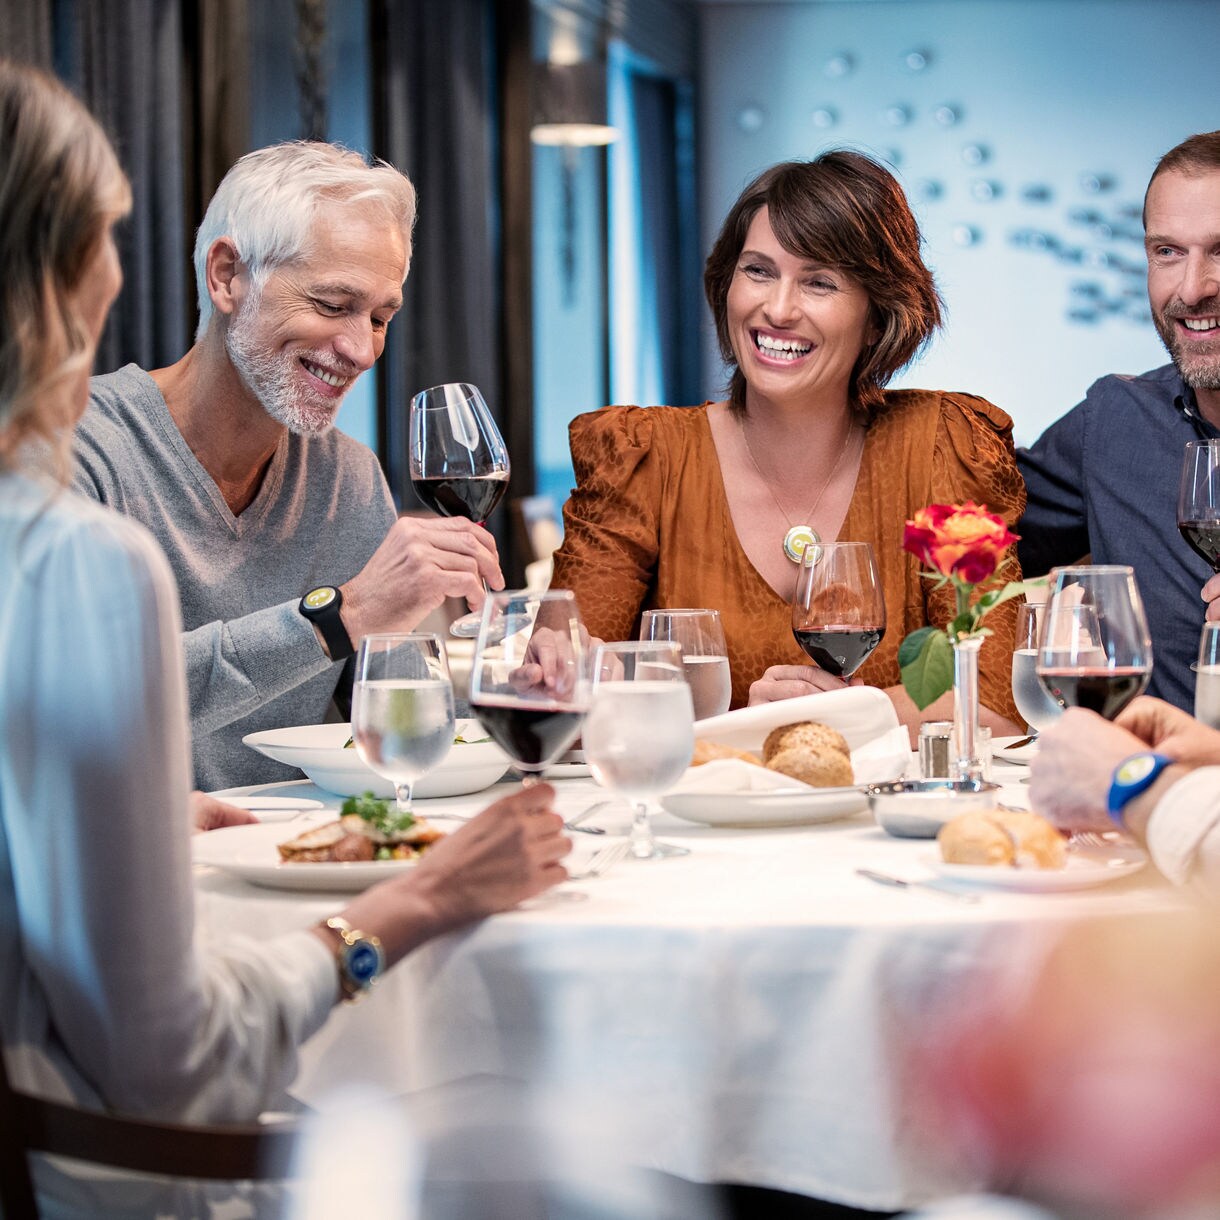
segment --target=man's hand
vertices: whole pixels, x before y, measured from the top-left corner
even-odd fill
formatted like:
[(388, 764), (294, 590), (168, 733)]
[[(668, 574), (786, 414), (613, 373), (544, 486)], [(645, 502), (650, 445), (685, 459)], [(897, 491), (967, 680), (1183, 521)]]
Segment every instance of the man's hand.
[(1124, 759), (1149, 747), (1150, 743), (1124, 728), (1106, 721), (1095, 713), (1071, 707), (1053, 726), (1039, 734), (1038, 750), (1031, 764), (1030, 795), (1032, 807), (1064, 831), (1113, 830), (1114, 826), (1107, 813), (1106, 804), (1114, 769)]
[(189, 799), (193, 832), (199, 833), (232, 826), (256, 823), (259, 820), (246, 810), (205, 794), (199, 791), (193, 791)]
[(1208, 621), (1220, 621), (1220, 574), (1214, 574), (1203, 586), (1201, 595), (1203, 600), (1208, 603), (1205, 616)]
[(846, 681), (814, 665), (779, 665), (769, 667), (760, 678), (751, 684), (748, 702), (750, 706), (783, 700), (824, 691), (845, 689), (849, 686), (863, 685), (862, 679), (854, 678)]
[(483, 527), (461, 518), (399, 518), (361, 572), (341, 587), (343, 598), (341, 617), (354, 644), (372, 632), (409, 631), (448, 597), (463, 597), (474, 611), (480, 609), (485, 595), (483, 582), (497, 590), (505, 587), (494, 539)]
[(1161, 700), (1149, 697), (1142, 697), (1135, 700), (1116, 717), (1115, 723), (1141, 739), (1144, 748), (1153, 749), (1173, 759), (1193, 766), (1220, 765), (1220, 732), (1206, 726), (1184, 711)]

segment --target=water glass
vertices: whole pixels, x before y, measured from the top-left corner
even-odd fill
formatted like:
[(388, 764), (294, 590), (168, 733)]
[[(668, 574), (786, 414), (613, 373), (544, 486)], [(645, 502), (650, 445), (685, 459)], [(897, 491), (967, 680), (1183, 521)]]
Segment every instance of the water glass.
[(649, 821), (649, 803), (678, 781), (690, 763), (694, 744), (692, 690), (683, 677), (681, 647), (668, 642), (653, 641), (603, 644), (598, 650), (594, 662), (593, 698), (584, 728), (582, 741), (585, 755), (597, 783), (631, 800), (634, 813), (630, 849), (636, 859), (657, 859), (688, 854), (688, 848), (655, 840)]
[(696, 722), (728, 711), (731, 699), (731, 679), (724, 634), (718, 610), (713, 609), (681, 608), (649, 610), (641, 616), (640, 641), (668, 641), (680, 645), (682, 652), (682, 669), (691, 692)]
[(1062, 714), (1063, 707), (1051, 697), (1037, 676), (1036, 669), (1041, 630), (1046, 608), (1045, 603), (1026, 602), (1018, 605), (1015, 646), (1012, 663), (1012, 691), (1017, 710), (1026, 723), (1028, 732), (1034, 735), (1051, 726)]
[(1196, 674), (1194, 710), (1195, 717), (1209, 727), (1220, 729), (1220, 622), (1206, 622), (1202, 629), (1197, 663), (1194, 667)]
[(373, 770), (394, 784), (399, 812), (410, 813), (412, 785), (445, 758), (453, 743), (455, 726), (454, 698), (444, 645), (437, 635), (425, 633), (370, 634), (362, 640), (357, 658), (350, 724), (357, 754)]

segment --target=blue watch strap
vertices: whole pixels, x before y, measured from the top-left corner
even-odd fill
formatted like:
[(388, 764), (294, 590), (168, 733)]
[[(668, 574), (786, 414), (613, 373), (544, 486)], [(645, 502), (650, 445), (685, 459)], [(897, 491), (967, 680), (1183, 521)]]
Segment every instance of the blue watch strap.
[(1144, 751), (1132, 755), (1120, 762), (1114, 769), (1107, 797), (1107, 811), (1110, 818), (1121, 828), (1125, 828), (1124, 811), (1130, 801), (1149, 788), (1161, 773), (1172, 761), (1168, 756), (1150, 751)]

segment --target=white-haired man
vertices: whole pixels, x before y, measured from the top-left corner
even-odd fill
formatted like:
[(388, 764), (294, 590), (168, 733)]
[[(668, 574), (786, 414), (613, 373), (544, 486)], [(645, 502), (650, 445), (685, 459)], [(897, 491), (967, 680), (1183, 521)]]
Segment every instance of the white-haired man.
[(416, 192), (396, 169), (332, 145), (300, 141), (257, 150), (239, 160), (219, 186), (197, 235), (194, 254), (201, 317), (193, 346), (173, 366), (146, 372), (133, 365), (93, 379), (90, 405), (77, 431), (75, 487), (144, 523), (167, 553), (181, 592), (196, 784), (205, 790), (278, 779), (293, 773), (241, 745), (252, 730), (323, 721), (340, 680), (343, 664), (366, 633), (411, 629), (449, 595), (480, 603), (484, 581), (503, 587), (494, 540), (484, 529), (462, 519), (399, 519), (373, 452), (331, 427), (347, 390), (380, 357), (409, 266)]

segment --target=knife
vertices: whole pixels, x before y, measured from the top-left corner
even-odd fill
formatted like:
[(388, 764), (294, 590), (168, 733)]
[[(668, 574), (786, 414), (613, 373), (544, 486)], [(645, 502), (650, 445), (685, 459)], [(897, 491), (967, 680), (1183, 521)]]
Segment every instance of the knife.
[(921, 888), (953, 901), (969, 903), (976, 903), (980, 900), (978, 895), (951, 890), (931, 881), (909, 880), (866, 868), (856, 868), (855, 873), (865, 878), (880, 884), (900, 888)]

